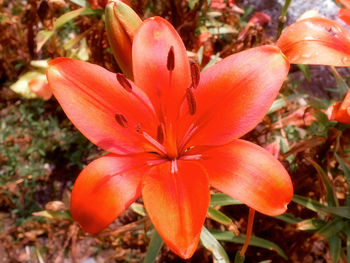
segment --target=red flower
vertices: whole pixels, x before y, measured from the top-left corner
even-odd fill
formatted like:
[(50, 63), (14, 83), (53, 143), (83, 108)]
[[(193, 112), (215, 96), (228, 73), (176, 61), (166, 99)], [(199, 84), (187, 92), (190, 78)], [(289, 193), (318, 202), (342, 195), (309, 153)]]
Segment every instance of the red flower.
[[(152, 222), (168, 246), (177, 254), (184, 258), (190, 257), (196, 249), (209, 204), (209, 185), (243, 202), (257, 211), (269, 215), (278, 215), (284, 213), (293, 195), (292, 183), (286, 170), (272, 155), (262, 148), (250, 142), (238, 139), (256, 126), (269, 109), (288, 73), (289, 62), (278, 47), (267, 45), (245, 51), (228, 57), (206, 70), (199, 76), (198, 66), (189, 63), (184, 45), (174, 28), (162, 18), (156, 17), (144, 21), (135, 35), (132, 48), (132, 60), (134, 83), (118, 73), (112, 73), (96, 65), (66, 58), (59, 58), (52, 61), (47, 72), (48, 80), (53, 93), (72, 122), (89, 140), (110, 153), (90, 163), (80, 174), (73, 188), (71, 204), (72, 215), (87, 232), (96, 233), (104, 229), (132, 203), (142, 195), (144, 204)], [(293, 47), (298, 44), (281, 41), (281, 47), (294, 56)]]
[(343, 101), (341, 102), (337, 102), (330, 106), (328, 110), (327, 109), (327, 114), (330, 120), (334, 120), (342, 123), (349, 124), (350, 124), (350, 91), (348, 91)]

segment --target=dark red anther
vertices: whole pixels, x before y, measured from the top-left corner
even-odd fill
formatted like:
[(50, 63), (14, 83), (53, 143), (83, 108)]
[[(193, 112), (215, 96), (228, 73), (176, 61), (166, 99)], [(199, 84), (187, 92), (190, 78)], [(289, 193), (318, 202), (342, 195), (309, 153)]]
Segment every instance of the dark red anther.
[(197, 87), (199, 83), (200, 77), (200, 70), (198, 64), (194, 62), (191, 62), (190, 66), (191, 72), (192, 87), (194, 88), (198, 88)]
[(194, 95), (191, 89), (189, 88), (187, 88), (186, 91), (186, 98), (188, 103), (189, 113), (192, 115), (194, 115), (196, 111), (196, 103)]
[(118, 123), (121, 126), (125, 128), (129, 127), (128, 126), (128, 123), (124, 115), (120, 114), (115, 114), (115, 119)]
[(164, 140), (164, 136), (163, 127), (160, 123), (160, 125), (158, 125), (157, 132), (157, 141), (161, 144), (163, 144)]
[(117, 73), (116, 76), (119, 83), (126, 91), (131, 92), (132, 92), (132, 86), (125, 76), (123, 74), (119, 73)]
[(171, 46), (168, 53), (167, 60), (167, 68), (169, 71), (173, 71), (175, 67), (175, 61), (174, 52), (174, 48), (175, 47)]

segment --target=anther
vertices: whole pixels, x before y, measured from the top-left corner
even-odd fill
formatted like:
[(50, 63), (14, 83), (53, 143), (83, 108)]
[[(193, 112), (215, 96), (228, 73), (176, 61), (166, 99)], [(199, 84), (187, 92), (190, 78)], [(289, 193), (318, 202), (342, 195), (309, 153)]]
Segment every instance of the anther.
[(174, 48), (175, 47), (171, 46), (168, 53), (167, 60), (167, 68), (169, 71), (173, 71), (175, 67), (175, 61), (174, 52)]
[(200, 76), (200, 70), (198, 64), (194, 62), (191, 62), (190, 66), (191, 72), (192, 86), (193, 88), (197, 88), (198, 84), (199, 84)]
[(132, 92), (132, 86), (125, 76), (123, 74), (119, 73), (118, 74), (117, 72), (116, 77), (119, 83), (126, 91), (131, 92)]
[(186, 91), (186, 98), (188, 103), (189, 113), (192, 115), (194, 115), (196, 111), (196, 103), (194, 95), (191, 89), (189, 88), (187, 88)]
[(157, 141), (161, 144), (163, 144), (164, 140), (164, 134), (162, 125), (160, 125), (162, 124), (158, 125), (157, 132)]
[(128, 126), (128, 123), (124, 115), (120, 114), (115, 114), (115, 119), (118, 123), (121, 126), (125, 128), (129, 127)]

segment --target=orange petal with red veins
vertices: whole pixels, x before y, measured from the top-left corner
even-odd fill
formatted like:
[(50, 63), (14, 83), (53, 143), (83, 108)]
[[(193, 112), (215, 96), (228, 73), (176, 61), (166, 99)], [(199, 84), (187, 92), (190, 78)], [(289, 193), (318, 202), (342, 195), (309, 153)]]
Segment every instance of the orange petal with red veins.
[(219, 190), (244, 203), (250, 207), (264, 214), (272, 216), (280, 215), (286, 211), (287, 205), (291, 200), (293, 195), (293, 188), (291, 180), (287, 172), (280, 162), (264, 149), (250, 142), (237, 139), (226, 145), (215, 147), (203, 152), (202, 157), (204, 159), (203, 164), (208, 173), (210, 185)]
[(206, 70), (202, 73), (198, 88), (193, 90), (194, 100), (196, 101), (197, 111), (193, 116), (189, 116), (187, 104), (183, 105), (180, 119), (187, 124), (190, 129), (186, 134), (183, 130), (185, 141), (189, 136), (191, 138), (187, 145), (216, 145), (230, 142), (232, 139), (240, 137), (255, 127), (262, 119), (268, 111), (279, 91), (287, 75), (289, 68), (289, 63), (277, 47), (273, 46), (260, 46), (230, 56)]
[(313, 17), (307, 19), (301, 20), (291, 25), (285, 29), (277, 42), (277, 45), (287, 57), (291, 63), (300, 64), (315, 64), (339, 66), (350, 66), (350, 35), (344, 28), (334, 21), (325, 18), (317, 17)]
[(343, 21), (349, 25), (350, 25), (350, 9), (341, 8), (338, 13), (338, 17), (343, 20)]
[(99, 66), (82, 61), (65, 58), (59, 58), (50, 62), (50, 65), (47, 71), (47, 76), (50, 87), (54, 95), (73, 124), (92, 142), (107, 151), (120, 154), (140, 152), (144, 152), (150, 146), (137, 131), (142, 130), (146, 130), (149, 134), (155, 133), (156, 127), (151, 126), (154, 122), (155, 115), (152, 111), (151, 106), (141, 91), (131, 83), (131, 89), (122, 86), (118, 81), (115, 73), (110, 72)]
[(207, 175), (198, 164), (188, 161), (177, 161), (177, 164), (173, 161), (156, 166), (144, 177), (142, 193), (145, 206), (152, 222), (164, 241), (170, 248), (175, 253), (183, 258), (190, 258), (196, 249), (203, 224), (205, 219), (209, 204), (209, 187)]
[(112, 154), (108, 154), (94, 161), (84, 168), (78, 177), (73, 188), (71, 202), (71, 212), (73, 217), (81, 226), (87, 232), (92, 233), (96, 233), (101, 231), (114, 221), (123, 211), (141, 195), (141, 181), (143, 173), (146, 171), (145, 160), (145, 156), (121, 157)]
[[(158, 113), (163, 112), (163, 117), (173, 119), (177, 116), (179, 108), (185, 95), (186, 88), (188, 88), (191, 82), (189, 63), (185, 47), (179, 35), (169, 22), (160, 17), (154, 17), (144, 21), (136, 33), (133, 42), (132, 52), (134, 79), (136, 85), (145, 91), (151, 100)], [(174, 62), (174, 70), (169, 70), (167, 66), (168, 62)], [(171, 47), (173, 47), (173, 57), (170, 53)]]

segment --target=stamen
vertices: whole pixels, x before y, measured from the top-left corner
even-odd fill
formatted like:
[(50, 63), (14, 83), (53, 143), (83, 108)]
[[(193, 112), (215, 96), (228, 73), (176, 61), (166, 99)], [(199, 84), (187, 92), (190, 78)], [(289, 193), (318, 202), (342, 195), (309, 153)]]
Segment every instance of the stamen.
[(161, 152), (165, 155), (167, 155), (165, 148), (165, 147), (153, 138), (147, 133), (146, 132), (142, 132), (143, 135), (145, 139), (149, 142), (154, 146)]
[(253, 224), (254, 220), (255, 210), (251, 208), (249, 208), (249, 212), (247, 228), (246, 238), (243, 246), (240, 252), (240, 257), (244, 257), (246, 251), (248, 247), (250, 239), (252, 234)]
[(173, 174), (178, 172), (177, 161), (177, 159), (175, 159), (171, 161), (171, 173)]
[(181, 157), (181, 160), (199, 160), (203, 157), (202, 156), (201, 154), (196, 154), (192, 155), (185, 155)]
[(164, 136), (163, 127), (160, 123), (160, 125), (158, 125), (157, 132), (157, 141), (161, 144), (163, 144), (164, 140)]
[(126, 91), (131, 92), (132, 92), (132, 86), (125, 76), (123, 74), (119, 73), (117, 73), (116, 76), (119, 83)]
[(129, 127), (128, 126), (128, 124), (127, 120), (124, 115), (120, 114), (115, 114), (115, 119), (118, 123), (121, 126), (125, 128)]
[(189, 113), (192, 115), (194, 115), (196, 111), (196, 103), (194, 95), (191, 89), (189, 88), (187, 88), (186, 91), (186, 98), (188, 103)]
[(196, 89), (199, 83), (200, 77), (200, 70), (198, 64), (194, 62), (191, 62), (190, 66), (191, 72), (192, 86), (195, 90)]
[(175, 47), (171, 46), (168, 53), (167, 60), (167, 68), (169, 71), (173, 71), (175, 66), (174, 48)]

